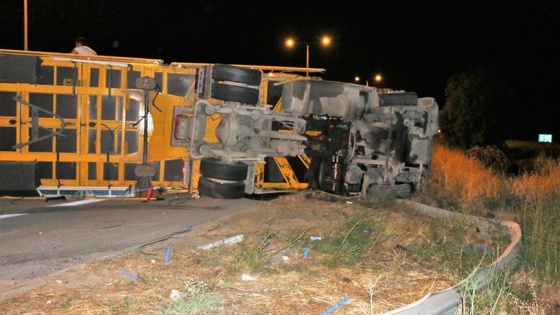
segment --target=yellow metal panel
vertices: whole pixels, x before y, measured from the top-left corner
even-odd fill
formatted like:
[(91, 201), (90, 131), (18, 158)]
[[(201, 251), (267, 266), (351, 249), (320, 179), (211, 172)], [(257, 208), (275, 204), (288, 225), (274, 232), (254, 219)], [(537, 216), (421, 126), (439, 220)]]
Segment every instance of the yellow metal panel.
[[(186, 147), (179, 147), (171, 146), (171, 141), (173, 132), (174, 106), (179, 105), (185, 105), (183, 97), (165, 94), (161, 94), (157, 96), (155, 103), (161, 112), (151, 106), (151, 112), (154, 128), (149, 140), (149, 160), (153, 161), (169, 159), (183, 158), (187, 153)], [(154, 95), (149, 98), (153, 99)]]
[(279, 168), (284, 179), (290, 188), (299, 188), (302, 186), (301, 185), (294, 172), (288, 161), (285, 157), (276, 156), (275, 155), (274, 160)]
[(256, 163), (255, 170), (255, 187), (262, 187), (264, 182), (265, 163)]
[(270, 182), (266, 182), (262, 184), (261, 188), (265, 189), (269, 189), (282, 190), (295, 189), (290, 184), (286, 183), (278, 183)]
[[(129, 152), (129, 146), (126, 140), (126, 131), (139, 130), (130, 126), (133, 122), (128, 121), (125, 112), (129, 105), (126, 95), (130, 90), (126, 87), (128, 80), (129, 70), (139, 71), (141, 76), (149, 76), (154, 77), (156, 72), (162, 73), (163, 83), (162, 90), (167, 90), (167, 72), (178, 73), (193, 73), (193, 70), (179, 69), (163, 66), (160, 61), (144, 59), (98, 56), (84, 58), (76, 55), (0, 50), (0, 52), (39, 56), (42, 60), (42, 65), (52, 67), (52, 84), (24, 84), (0, 83), (0, 91), (16, 94), (28, 103), (30, 93), (36, 93), (52, 95), (53, 112), (58, 112), (60, 106), (57, 102), (57, 96), (76, 95), (76, 118), (65, 118), (67, 130), (76, 130), (76, 153), (59, 153), (58, 161), (65, 163), (76, 163), (76, 179), (56, 180), (56, 139), (43, 140), (52, 142), (53, 152), (30, 152), (28, 145), (13, 151), (5, 151), (0, 153), (0, 161), (36, 161), (44, 163), (51, 163), (53, 177), (42, 179), (42, 185), (57, 185), (62, 184), (71, 186), (94, 185), (104, 186), (109, 183), (103, 179), (107, 155), (101, 153), (103, 148), (101, 137), (103, 130), (108, 129), (114, 133), (115, 150), (120, 147), (120, 152), (113, 152), (109, 157), (110, 163), (117, 166), (118, 180), (110, 180), (113, 186), (135, 184), (130, 180), (124, 180), (125, 172), (124, 160), (142, 162), (140, 151)], [(27, 142), (30, 138), (31, 116), (29, 107), (17, 104), (15, 116), (0, 116), (0, 127), (7, 127), (16, 129), (16, 143)], [(154, 152), (154, 161), (166, 158), (182, 158), (187, 150), (183, 148), (173, 148), (161, 144), (170, 142), (163, 134), (162, 138), (154, 138), (150, 145), (155, 145), (148, 150)], [(108, 96), (116, 98), (115, 120), (102, 119), (102, 98)], [(60, 129), (61, 125), (59, 119), (39, 116), (40, 127), (51, 129)], [(107, 88), (108, 76), (110, 70), (120, 73), (120, 81), (112, 82), (117, 88)], [(59, 67), (75, 68), (76, 76), (60, 77)], [(94, 179), (89, 179), (89, 163), (95, 163)], [(96, 82), (91, 80), (93, 68), (97, 74)], [(115, 66), (115, 62), (125, 63), (126, 67)], [(90, 96), (95, 96), (95, 104), (90, 104)], [(138, 150), (141, 150), (142, 140), (138, 139)], [(90, 130), (94, 132), (94, 138), (89, 137)], [(160, 124), (164, 126), (170, 126), (169, 122)], [(95, 153), (88, 153), (91, 147)], [(139, 131), (137, 137), (142, 137)], [(96, 113), (89, 113), (92, 109)], [(17, 124), (11, 124), (14, 120)], [(95, 139), (95, 143), (90, 143)]]
[(307, 170), (308, 169), (309, 169), (310, 162), (310, 158), (307, 155), (303, 154), (302, 155), (298, 155), (298, 157), (302, 162)]

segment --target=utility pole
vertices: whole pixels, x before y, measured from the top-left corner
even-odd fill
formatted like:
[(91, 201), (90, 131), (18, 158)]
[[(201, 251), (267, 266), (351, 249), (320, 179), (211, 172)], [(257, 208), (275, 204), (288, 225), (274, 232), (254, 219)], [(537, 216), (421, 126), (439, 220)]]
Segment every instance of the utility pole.
[(24, 0), (24, 50), (27, 51), (28, 49), (28, 0)]

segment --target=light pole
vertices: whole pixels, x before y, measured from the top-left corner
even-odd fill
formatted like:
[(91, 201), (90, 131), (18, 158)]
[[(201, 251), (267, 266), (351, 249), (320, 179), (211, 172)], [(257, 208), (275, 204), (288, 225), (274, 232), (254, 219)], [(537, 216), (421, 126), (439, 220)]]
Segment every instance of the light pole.
[(28, 1), (26, 0), (24, 0), (24, 50), (27, 51), (28, 49)]
[[(310, 49), (310, 44), (313, 42), (303, 42), (305, 43), (301, 43), (306, 45), (306, 77), (309, 76), (309, 71)], [(320, 39), (320, 44), (325, 47), (327, 47), (331, 45), (332, 41), (331, 37), (326, 35)], [(295, 47), (297, 43), (296, 41), (297, 40), (292, 37), (288, 38), (285, 43), (286, 47), (290, 48), (290, 49)]]

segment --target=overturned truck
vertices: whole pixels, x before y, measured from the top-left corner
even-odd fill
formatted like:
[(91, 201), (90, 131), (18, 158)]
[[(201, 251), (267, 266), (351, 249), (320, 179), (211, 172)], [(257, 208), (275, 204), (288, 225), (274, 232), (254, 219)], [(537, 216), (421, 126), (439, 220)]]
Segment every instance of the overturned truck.
[[(305, 179), (308, 188), (320, 190), (339, 195), (378, 195), (386, 197), (406, 197), (416, 190), (426, 178), (430, 167), (432, 141), (438, 130), (438, 106), (433, 98), (418, 98), (417, 93), (405, 92), (378, 93), (374, 87), (302, 77), (273, 83), (282, 89), (278, 104), (257, 104), (259, 92), (260, 72), (256, 70), (239, 69), (226, 65), (215, 65), (206, 68), (203, 85), (207, 87), (207, 91), (193, 109), (178, 108), (189, 113), (176, 120), (175, 129), (184, 133), (181, 139), (188, 139), (191, 155), (201, 157), (198, 188), (201, 194), (221, 198), (239, 198), (245, 193), (264, 193), (255, 182), (263, 172), (261, 168), (268, 159), (274, 158), (280, 168), (284, 167), (277, 157), (305, 157)], [(214, 130), (218, 142), (210, 143), (201, 140), (208, 131), (205, 126), (215, 112), (223, 116)], [(205, 99), (204, 95), (209, 98), (220, 98), (225, 102), (213, 105)], [(296, 179), (284, 178), (288, 183)]]
[(184, 63), (164, 64), (161, 60), (100, 56), (79, 56), (67, 54), (0, 50), (0, 172), (0, 191), (36, 189), (41, 196), (70, 195), (101, 197), (120, 197), (148, 196), (153, 193), (184, 192), (228, 199), (253, 194), (286, 192), (311, 188), (339, 195), (380, 195), (403, 198), (418, 189), (428, 174), (431, 160), (431, 145), (438, 128), (438, 106), (433, 98), (419, 98), (412, 92), (381, 92), (373, 87), (325, 80), (296, 74), (302, 72), (316, 74), (324, 69), (239, 65)]

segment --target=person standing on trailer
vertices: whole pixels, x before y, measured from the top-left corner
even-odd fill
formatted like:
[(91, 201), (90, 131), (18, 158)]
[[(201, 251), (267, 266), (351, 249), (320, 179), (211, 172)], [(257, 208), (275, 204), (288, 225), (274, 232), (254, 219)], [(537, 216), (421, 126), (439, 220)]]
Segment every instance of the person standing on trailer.
[(85, 45), (85, 40), (83, 37), (79, 37), (75, 39), (75, 46), (73, 50), (71, 52), (72, 54), (87, 55), (97, 55), (97, 53), (91, 48)]

